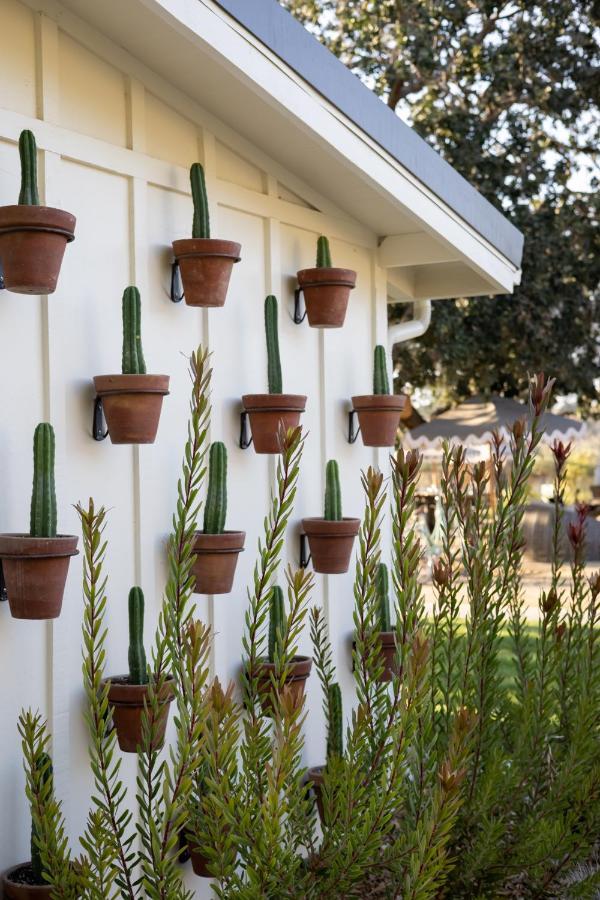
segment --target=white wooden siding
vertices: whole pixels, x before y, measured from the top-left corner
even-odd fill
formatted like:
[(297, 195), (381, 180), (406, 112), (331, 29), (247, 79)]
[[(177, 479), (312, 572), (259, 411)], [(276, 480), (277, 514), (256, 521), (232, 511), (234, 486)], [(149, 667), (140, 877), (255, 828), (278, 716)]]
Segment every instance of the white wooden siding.
[[(19, 179), (17, 140), (22, 127), (32, 128), (38, 138), (40, 182), (47, 203), (73, 212), (77, 218), (76, 241), (68, 246), (57, 292), (48, 299), (0, 293), (0, 531), (27, 529), (31, 480), (31, 440), (36, 423), (47, 418), (56, 426), (59, 529), (78, 534), (78, 520), (71, 504), (91, 496), (109, 508), (108, 674), (125, 670), (127, 655), (126, 597), (131, 584), (142, 584), (147, 600), (146, 645), (151, 643), (166, 574), (165, 551), (186, 429), (189, 391), (186, 356), (203, 340), (214, 353), (212, 439), (225, 440), (229, 453), (228, 527), (247, 530), (246, 551), (241, 555), (232, 595), (198, 599), (197, 613), (214, 627), (213, 671), (224, 681), (238, 677), (246, 594), (275, 468), (274, 460), (237, 447), (241, 394), (266, 390), (266, 358), (262, 312), (265, 293), (274, 292), (280, 299), (280, 336), (285, 390), (309, 395), (303, 422), (308, 434), (298, 497), (284, 561), (297, 564), (299, 523), (303, 515), (321, 515), (324, 463), (333, 456), (341, 463), (345, 514), (361, 515), (360, 469), (388, 456), (345, 441), (350, 395), (370, 391), (373, 344), (386, 341), (385, 277), (376, 264), (376, 236), (362, 225), (342, 215), (289, 172), (280, 169), (152, 73), (143, 72), (116, 47), (63, 14), (57, 2), (0, 0), (3, 52), (0, 56), (0, 204), (16, 203)], [(91, 786), (82, 713), (80, 637), (82, 605), (80, 556), (72, 561), (62, 614), (55, 624), (12, 620), (6, 603), (0, 606), (0, 713), (3, 726), (0, 759), (0, 869), (29, 856), (29, 824), (16, 723), (20, 707), (41, 708), (52, 730), (56, 785), (73, 839), (83, 832)], [(139, 449), (91, 440), (92, 376), (119, 371), (121, 355), (121, 293), (133, 281), (141, 288), (143, 341), (149, 371), (171, 375), (171, 395), (165, 399), (157, 442)], [(192, 215), (187, 169), (196, 158), (205, 164), (212, 206), (213, 234), (242, 242), (242, 261), (235, 267), (226, 307), (208, 312), (169, 303), (171, 240), (190, 234)], [(325, 333), (292, 323), (294, 273), (312, 262), (319, 233), (330, 234), (335, 264), (357, 269), (358, 279), (344, 329)], [(353, 575), (317, 577), (313, 601), (325, 606), (341, 683), (349, 700)], [(316, 675), (308, 683), (307, 763), (321, 763), (326, 748)], [(124, 756), (123, 779), (134, 789), (135, 757)], [(199, 897), (208, 895), (207, 885), (189, 875)], [(301, 643), (309, 654), (308, 632)]]

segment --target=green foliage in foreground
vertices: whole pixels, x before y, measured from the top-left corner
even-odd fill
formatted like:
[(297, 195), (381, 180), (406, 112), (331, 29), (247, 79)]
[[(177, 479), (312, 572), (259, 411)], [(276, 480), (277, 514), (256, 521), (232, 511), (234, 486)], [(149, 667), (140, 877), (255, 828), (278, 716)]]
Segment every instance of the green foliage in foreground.
[[(248, 594), (242, 650), (242, 691), (207, 680), (208, 629), (193, 619), (190, 548), (197, 515), (197, 490), (206, 450), (206, 377), (196, 371), (190, 430), (171, 545), (170, 574), (152, 656), (150, 694), (139, 755), (137, 844), (132, 824), (132, 799), (125, 794), (102, 674), (105, 642), (104, 510), (80, 509), (84, 533), (85, 564), (84, 673), (94, 790), (81, 858), (72, 859), (59, 804), (43, 785), (35, 764), (49, 741), (41, 719), (24, 712), (21, 721), (30, 802), (43, 866), (57, 898), (188, 898), (178, 859), (178, 838), (203, 855), (214, 878), (211, 889), (218, 898), (400, 898), (591, 897), (599, 882), (591, 861), (600, 826), (600, 659), (597, 640), (600, 575), (584, 580), (585, 509), (568, 531), (574, 553), (568, 581), (554, 562), (550, 589), (541, 594), (539, 623), (533, 628), (525, 622), (521, 588), (523, 508), (551, 386), (538, 376), (531, 385), (531, 423), (517, 422), (508, 446), (494, 441), (492, 468), (467, 465), (463, 449), (445, 449), (442, 485), (445, 526), (442, 553), (434, 568), (434, 615), (426, 615), (418, 577), (421, 552), (413, 520), (421, 461), (417, 452), (400, 452), (391, 462), (391, 484), (371, 468), (361, 476), (366, 502), (358, 543), (354, 585), (354, 698), (346, 697), (343, 723), (329, 633), (322, 609), (314, 608), (310, 616), (315, 668), (323, 690), (323, 713), (336, 744), (327, 757), (324, 745), (323, 825), (320, 829), (303, 762), (307, 711), (287, 680), (307, 618), (313, 576), (304, 570), (286, 572), (287, 613), (278, 629), (269, 704), (260, 678), (269, 643), (269, 609), (296, 492), (303, 449), (301, 429), (287, 432)], [(395, 603), (396, 673), (389, 684), (381, 681), (379, 566), (387, 500), (391, 501), (391, 590)], [(153, 749), (160, 695), (167, 676), (174, 678), (176, 739), (166, 755)], [(555, 446), (556, 498), (563, 493), (568, 447)], [(488, 505), (488, 479), (494, 478), (497, 503)]]

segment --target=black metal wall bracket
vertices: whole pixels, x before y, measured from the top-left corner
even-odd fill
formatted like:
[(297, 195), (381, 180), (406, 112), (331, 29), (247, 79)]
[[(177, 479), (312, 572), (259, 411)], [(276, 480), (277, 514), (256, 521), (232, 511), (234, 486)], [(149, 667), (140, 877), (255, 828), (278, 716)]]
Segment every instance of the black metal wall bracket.
[(3, 571), (2, 562), (0, 559), (0, 602), (8, 600), (7, 590)]
[(98, 442), (105, 440), (109, 434), (104, 417), (102, 400), (101, 397), (97, 396), (94, 402), (93, 420), (92, 427), (92, 435), (94, 440)]
[(242, 410), (240, 418), (240, 432), (239, 445), (240, 449), (245, 450), (251, 446), (253, 439), (249, 431), (248, 413)]
[(295, 324), (302, 324), (305, 319), (307, 315), (307, 311), (304, 303), (304, 310), (302, 313), (302, 305), (300, 299), (302, 292), (302, 288), (298, 287), (294, 292), (294, 313), (293, 320)]
[(173, 303), (180, 303), (184, 298), (184, 293), (181, 278), (179, 263), (177, 259), (172, 262), (171, 270), (170, 298)]
[(356, 427), (356, 418), (357, 414), (356, 410), (352, 409), (348, 415), (348, 441), (351, 445), (355, 443), (360, 433), (360, 426)]
[(300, 568), (307, 568), (311, 560), (312, 556), (309, 550), (309, 547), (307, 535), (304, 533), (300, 533), (300, 547), (299, 564)]

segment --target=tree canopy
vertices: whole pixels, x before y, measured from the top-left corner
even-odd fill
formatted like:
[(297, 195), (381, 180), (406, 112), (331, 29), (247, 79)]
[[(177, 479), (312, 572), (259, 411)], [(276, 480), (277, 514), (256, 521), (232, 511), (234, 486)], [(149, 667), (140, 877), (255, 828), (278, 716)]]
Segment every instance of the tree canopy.
[[(558, 391), (577, 392), (582, 409), (598, 409), (598, 394), (593, 382), (600, 377), (600, 255), (598, 182), (600, 3), (583, 0), (368, 0), (280, 0), (299, 19), (493, 203), (503, 211), (525, 235), (522, 283), (513, 296), (435, 302), (431, 327), (421, 339), (397, 346), (396, 359), (401, 383), (430, 386), (456, 400), (478, 392), (525, 393), (528, 372), (547, 370), (556, 376)], [(404, 310), (392, 308), (392, 316), (400, 317)]]

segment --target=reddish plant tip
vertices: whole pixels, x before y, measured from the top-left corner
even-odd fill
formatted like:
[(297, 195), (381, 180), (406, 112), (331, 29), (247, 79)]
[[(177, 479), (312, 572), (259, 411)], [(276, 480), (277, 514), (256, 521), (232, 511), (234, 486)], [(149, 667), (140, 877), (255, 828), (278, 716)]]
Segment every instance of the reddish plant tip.
[(557, 474), (562, 474), (563, 471), (572, 449), (572, 442), (565, 444), (561, 441), (556, 439), (555, 440), (551, 448), (555, 462), (555, 467)]

